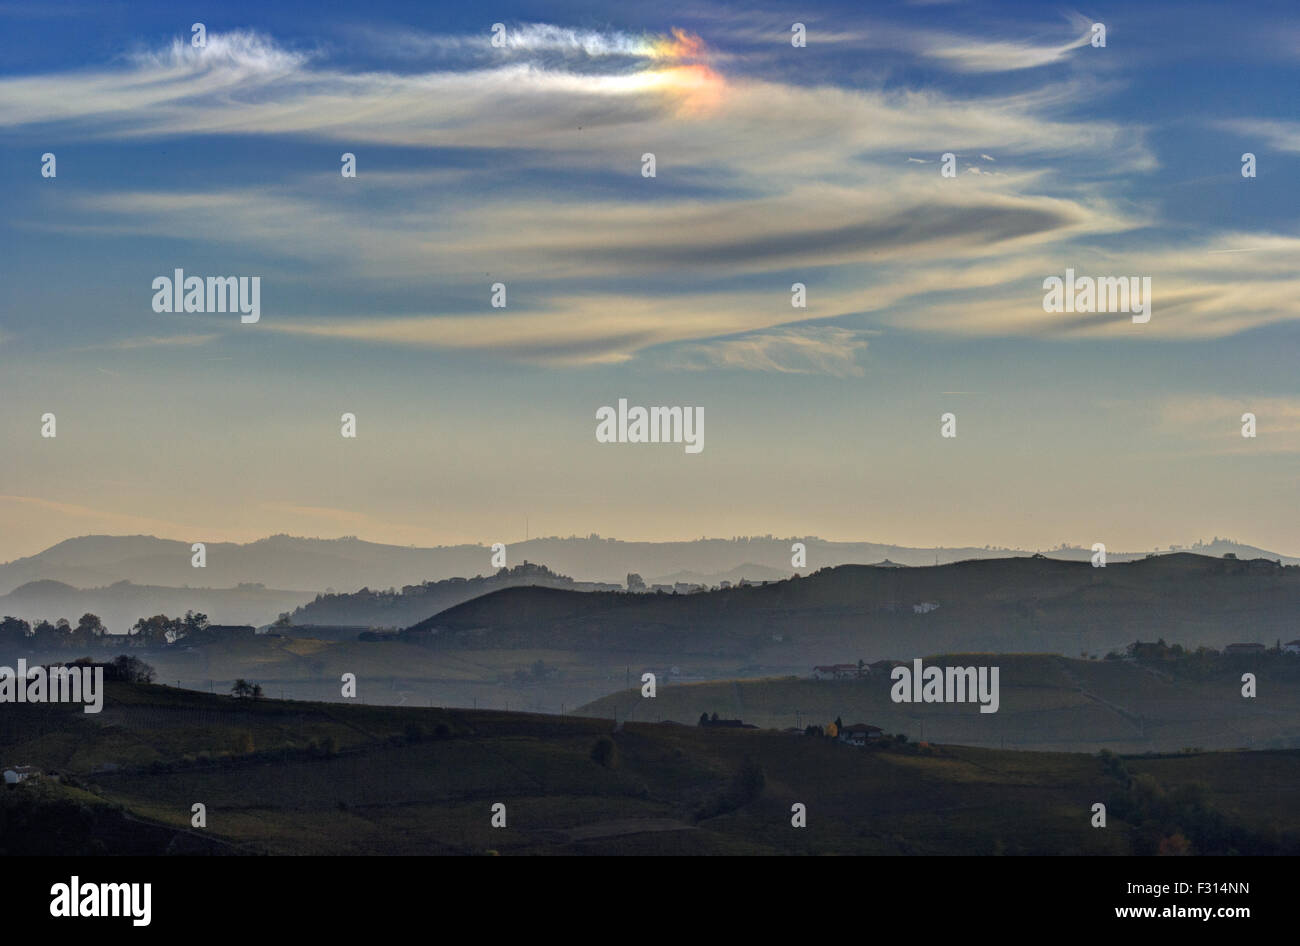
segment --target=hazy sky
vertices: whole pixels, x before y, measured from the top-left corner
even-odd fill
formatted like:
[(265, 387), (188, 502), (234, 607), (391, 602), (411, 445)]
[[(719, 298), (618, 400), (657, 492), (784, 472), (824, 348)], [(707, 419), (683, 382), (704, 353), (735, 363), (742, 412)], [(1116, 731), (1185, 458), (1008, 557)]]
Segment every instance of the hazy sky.
[[(1103, 3), (1080, 12), (1038, 4), (801, 4), (379, 3), (319, 12), (294, 4), (0, 3), (0, 434), (0, 560), (28, 554), (74, 534), (143, 532), (190, 541), (248, 540), (277, 532), (420, 544), (509, 541), (531, 535), (589, 533), (650, 540), (771, 533), (929, 545), (1055, 546), (1062, 541), (1134, 551), (1220, 535), (1300, 555), (1300, 233), (1299, 15), (1294, 4)], [(1152, 277), (1152, 319), (1044, 312), (1043, 280), (1069, 268), (1082, 275)], [(249, 325), (232, 313), (155, 313), (152, 282), (179, 267), (192, 276), (261, 276), (261, 321)], [(702, 406), (705, 446), (596, 443), (596, 410), (623, 397), (635, 405)], [(358, 438), (339, 436), (342, 413), (356, 413)], [(942, 413), (957, 415), (957, 438), (940, 438)], [(1258, 437), (1240, 436), (1244, 411), (1257, 414)], [(807, 308), (791, 307), (792, 283), (807, 284)], [(957, 178), (940, 176), (942, 153), (956, 155)], [(40, 437), (45, 412), (57, 415), (57, 438)], [(1242, 153), (1256, 154), (1257, 178), (1242, 177)], [(792, 23), (806, 24), (807, 47), (791, 46)], [(342, 153), (356, 155), (357, 177), (340, 175)], [(193, 21), (206, 25), (206, 48), (191, 46)], [(495, 282), (507, 285), (506, 308), (489, 303)], [(56, 155), (57, 177), (41, 177), (44, 153)], [(1091, 46), (1095, 21), (1106, 24), (1106, 47)], [(506, 25), (504, 48), (491, 45), (494, 22)]]

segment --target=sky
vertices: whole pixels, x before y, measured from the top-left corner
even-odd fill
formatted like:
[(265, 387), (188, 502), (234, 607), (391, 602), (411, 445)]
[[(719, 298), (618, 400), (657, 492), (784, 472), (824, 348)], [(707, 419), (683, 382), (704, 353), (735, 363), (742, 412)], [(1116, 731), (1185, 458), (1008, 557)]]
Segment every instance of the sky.
[[(641, 541), (770, 534), (932, 546), (1054, 547), (1062, 543), (1136, 551), (1220, 536), (1300, 555), (1300, 232), (1300, 13), (1293, 3), (1196, 4), (888, 3), (801, 4), (389, 3), (357, 5), (0, 2), (0, 560), (30, 554), (75, 534), (145, 534), (191, 541), (248, 541), (274, 533), (431, 545), (591, 533)], [(619, 402), (703, 408), (705, 448), (596, 441), (596, 411)], [(260, 276), (260, 319), (252, 324), (229, 312), (155, 312), (153, 281), (180, 268), (189, 276)], [(1151, 277), (1151, 316), (1044, 311), (1044, 279), (1078, 275)], [(356, 415), (356, 438), (341, 436), (343, 413)], [(1244, 412), (1256, 415), (1257, 437), (1242, 437)], [(792, 306), (793, 284), (806, 286), (806, 308)], [(956, 437), (940, 436), (945, 413), (955, 415)], [(56, 415), (56, 437), (42, 437), (44, 414)]]

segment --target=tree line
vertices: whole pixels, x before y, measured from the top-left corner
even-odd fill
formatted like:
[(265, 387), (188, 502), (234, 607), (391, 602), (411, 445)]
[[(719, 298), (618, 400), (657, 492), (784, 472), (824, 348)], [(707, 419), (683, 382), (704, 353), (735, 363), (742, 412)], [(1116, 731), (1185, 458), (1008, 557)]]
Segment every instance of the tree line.
[(53, 622), (43, 619), (32, 622), (6, 615), (0, 622), (0, 645), (18, 646), (40, 650), (79, 649), (89, 647), (118, 647), (124, 643), (128, 646), (159, 647), (169, 645), (209, 628), (209, 617), (201, 612), (187, 611), (183, 617), (171, 618), (162, 614), (139, 619), (125, 635), (109, 634), (101, 619), (93, 613), (84, 613), (74, 627), (65, 617)]

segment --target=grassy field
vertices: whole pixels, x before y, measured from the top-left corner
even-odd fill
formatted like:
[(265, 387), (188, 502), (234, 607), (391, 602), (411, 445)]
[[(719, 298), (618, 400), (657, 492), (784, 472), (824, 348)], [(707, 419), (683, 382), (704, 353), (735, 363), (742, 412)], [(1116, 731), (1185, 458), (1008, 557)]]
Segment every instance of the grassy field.
[[(774, 730), (731, 730), (632, 722), (615, 730), (609, 720), (483, 711), (237, 700), (165, 687), (111, 684), (103, 713), (93, 716), (65, 706), (11, 705), (0, 719), (0, 760), (28, 762), (60, 774), (0, 792), (0, 850), (30, 854), (44, 842), (29, 826), (62, 824), (59, 849), (76, 853), (83, 833), (90, 851), (150, 843), (161, 850), (209, 845), (213, 853), (343, 854), (736, 853), (793, 854), (1120, 854), (1143, 851), (1180, 832), (1209, 850), (1292, 851), (1300, 818), (1290, 801), (1300, 769), (1300, 752), (1210, 753), (1118, 762), (1093, 755), (907, 744), (857, 749), (820, 738), (791, 736)], [(1126, 808), (1132, 821), (1113, 815), (1105, 829), (1090, 827), (1091, 806), (1098, 801)], [(191, 805), (206, 805), (207, 828), (190, 831)], [(807, 808), (807, 828), (791, 826), (791, 805)], [(507, 826), (489, 824), (495, 803), (506, 805)], [(1195, 804), (1178, 794), (1194, 787)]]

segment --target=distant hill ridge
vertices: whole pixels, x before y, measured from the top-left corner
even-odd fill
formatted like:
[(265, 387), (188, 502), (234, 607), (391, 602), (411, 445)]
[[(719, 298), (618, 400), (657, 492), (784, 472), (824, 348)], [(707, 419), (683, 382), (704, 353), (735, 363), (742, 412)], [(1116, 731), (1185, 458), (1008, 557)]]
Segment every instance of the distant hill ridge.
[[(192, 568), (190, 542), (143, 536), (96, 535), (67, 539), (39, 553), (0, 565), (0, 596), (34, 580), (55, 580), (77, 588), (99, 588), (123, 581), (155, 587), (201, 586), (223, 588), (256, 582), (270, 588), (308, 593), (394, 587), (497, 571), (489, 548), (480, 544), (422, 548), (376, 544), (355, 538), (315, 539), (277, 535), (246, 544), (206, 542), (206, 568)], [(793, 574), (791, 544), (801, 541), (806, 546), (807, 569), (888, 561), (913, 567), (1030, 554), (1021, 550), (989, 548), (917, 548), (868, 542), (833, 542), (814, 537), (749, 537), (671, 542), (628, 542), (594, 536), (540, 538), (507, 544), (507, 566), (525, 561), (545, 563), (554, 572), (581, 580), (623, 584), (628, 573), (637, 573), (650, 582), (682, 581), (714, 584), (724, 580), (780, 578)], [(1217, 538), (1190, 550), (1217, 557), (1230, 553), (1242, 559), (1263, 557), (1300, 565), (1300, 559)], [(1049, 554), (1061, 560), (1088, 561), (1093, 553), (1089, 548), (1053, 548)], [(1149, 554), (1110, 551), (1109, 561), (1119, 563)]]
[(191, 610), (205, 613), (217, 624), (262, 624), (302, 603), (306, 595), (301, 592), (270, 589), (256, 583), (227, 588), (166, 587), (142, 585), (121, 581), (103, 587), (77, 588), (63, 582), (45, 579), (26, 583), (0, 597), (0, 616), (7, 615), (27, 620), (68, 618), (74, 625), (83, 613), (97, 614), (111, 633), (125, 633), (138, 619), (161, 613), (175, 616)]
[(605, 648), (643, 648), (689, 655), (763, 655), (774, 661), (794, 648), (806, 659), (833, 661), (846, 650), (873, 659), (946, 651), (1105, 651), (1138, 639), (1168, 638), (1192, 646), (1224, 646), (1226, 637), (1269, 643), (1295, 638), (1295, 615), (1300, 612), (1300, 567), (1285, 567), (1267, 559), (1233, 560), (1181, 553), (1100, 567), (1042, 557), (976, 560), (923, 569), (844, 565), (781, 582), (686, 595), (607, 593), (581, 594), (558, 589), (516, 588), (491, 593), (451, 608), (408, 628), (403, 635), (441, 646)]

